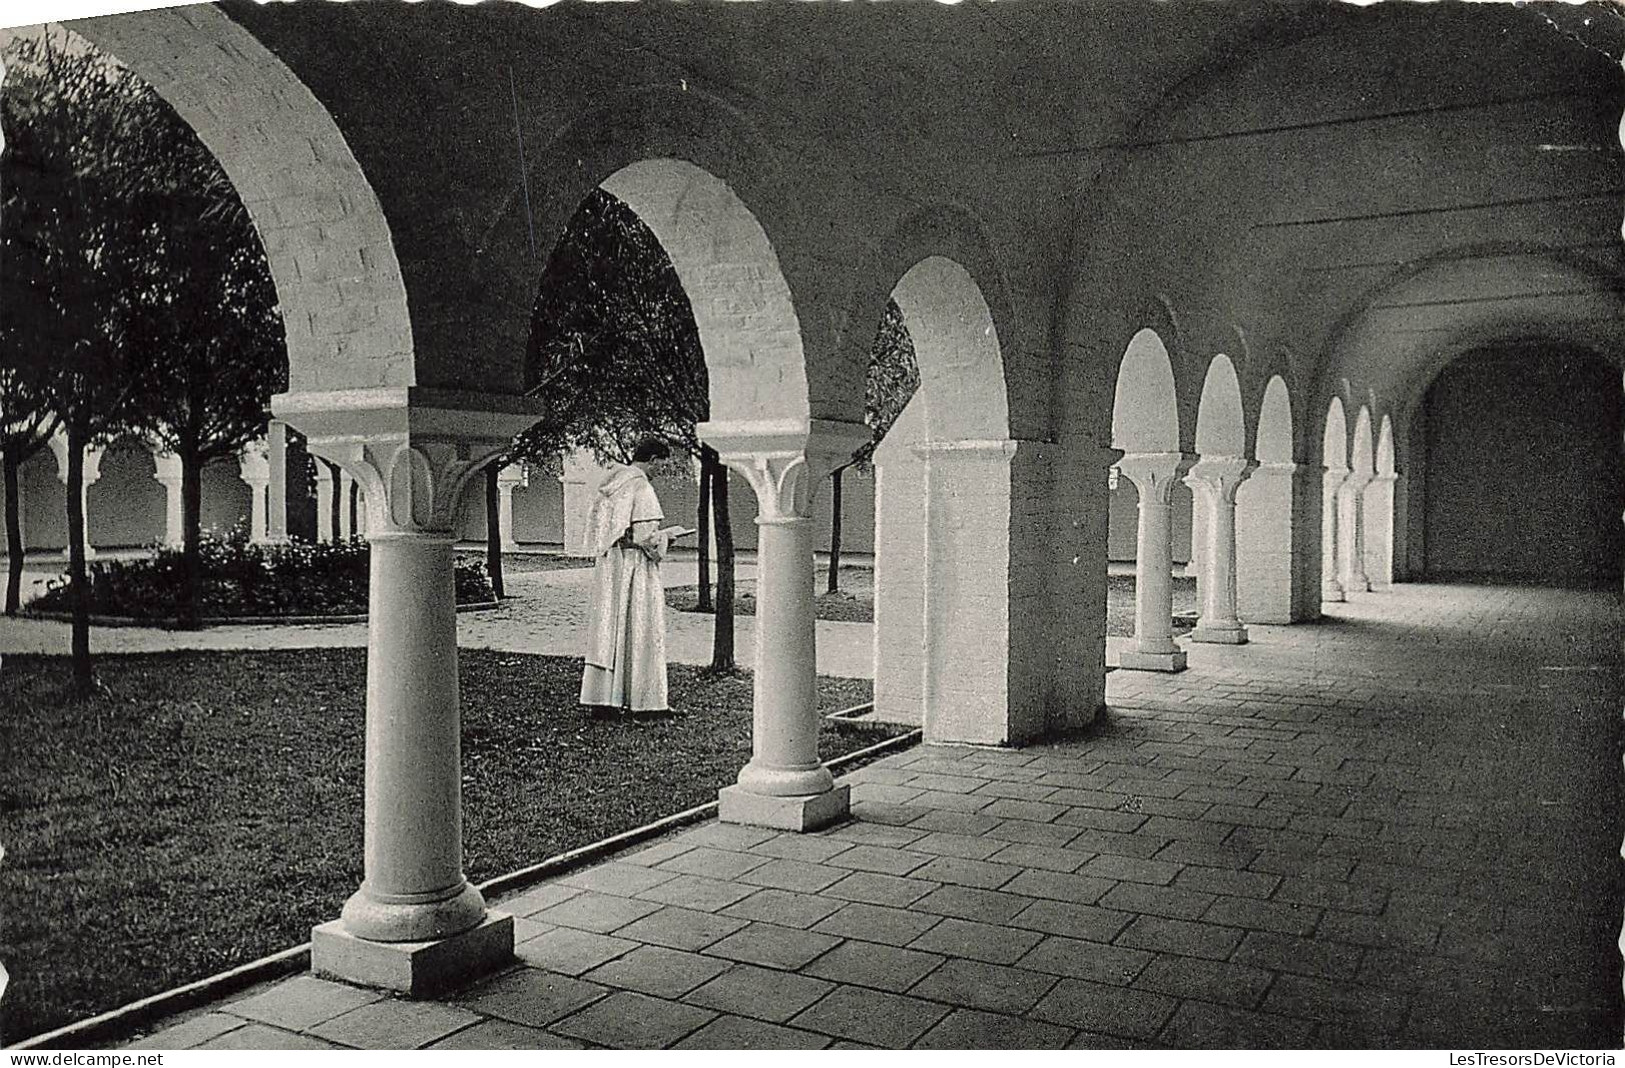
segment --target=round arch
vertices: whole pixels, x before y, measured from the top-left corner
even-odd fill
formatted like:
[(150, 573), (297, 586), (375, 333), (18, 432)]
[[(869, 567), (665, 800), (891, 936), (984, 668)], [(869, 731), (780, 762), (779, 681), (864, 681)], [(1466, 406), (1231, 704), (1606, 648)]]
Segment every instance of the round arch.
[(1347, 470), (1349, 466), (1349, 434), (1343, 399), (1335, 395), (1329, 404), (1325, 421), (1321, 447), (1321, 464), (1329, 470)]
[(1371, 409), (1363, 404), (1357, 413), (1351, 448), (1349, 465), (1352, 472), (1358, 477), (1367, 478), (1375, 473), (1374, 448)]
[(1127, 453), (1177, 452), (1181, 449), (1177, 392), (1172, 364), (1168, 350), (1156, 330), (1142, 329), (1130, 339), (1117, 370), (1112, 416), (1112, 446)]
[(1197, 414), (1195, 444), (1196, 451), (1203, 456), (1242, 456), (1245, 452), (1245, 418), (1237, 373), (1229, 357), (1220, 352), (1211, 362), (1202, 389)]
[(1254, 458), (1261, 463), (1285, 464), (1294, 461), (1294, 433), (1290, 393), (1286, 381), (1278, 374), (1269, 379), (1261, 402)]
[(924, 402), (924, 430), (930, 441), (1005, 439), (1009, 433), (1009, 415), (1002, 355), (995, 323), (979, 286), (963, 266), (944, 256), (931, 256), (912, 266), (897, 283), (892, 295), (901, 310), (914, 347), (920, 374), (919, 400)]

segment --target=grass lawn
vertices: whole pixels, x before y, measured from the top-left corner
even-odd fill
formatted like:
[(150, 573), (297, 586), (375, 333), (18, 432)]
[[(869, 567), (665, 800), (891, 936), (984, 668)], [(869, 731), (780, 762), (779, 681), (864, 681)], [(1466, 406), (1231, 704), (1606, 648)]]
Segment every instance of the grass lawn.
[[(108, 692), (79, 705), (63, 701), (66, 658), (8, 654), (0, 672), (0, 754), (0, 838), (8, 850), (0, 876), (0, 955), (13, 976), (5, 1001), (5, 1040), (14, 1041), (305, 941), (313, 924), (333, 918), (361, 878), (364, 651), (347, 649), (101, 656), (97, 667)], [(477, 882), (712, 799), (750, 756), (750, 676), (713, 679), (680, 664), (670, 667), (672, 718), (595, 720), (578, 708), (579, 660), (464, 649), (460, 654), (463, 709), (465, 840), (468, 875)], [(827, 758), (872, 744), (896, 731), (825, 726), (820, 751)], [(824, 678), (819, 681), (820, 703), (828, 712), (870, 699), (869, 681)]]
[[(503, 575), (526, 574), (560, 570), (589, 569), (594, 565), (594, 559), (574, 557), (552, 552), (503, 553)], [(478, 561), (483, 563), (486, 558), (484, 553), (459, 549), (457, 556), (458, 561)]]
[[(1108, 575), (1107, 636), (1132, 637), (1134, 632), (1136, 580), (1134, 575)], [(1173, 579), (1173, 633), (1181, 636), (1194, 628), (1199, 608), (1196, 598), (1196, 578), (1179, 576)]]

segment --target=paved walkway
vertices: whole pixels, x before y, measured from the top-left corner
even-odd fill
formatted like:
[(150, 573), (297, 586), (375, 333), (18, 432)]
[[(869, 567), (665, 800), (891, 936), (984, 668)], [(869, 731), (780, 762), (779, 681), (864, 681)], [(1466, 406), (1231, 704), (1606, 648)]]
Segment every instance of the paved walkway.
[(679, 1046), (953, 1046), (1618, 1047), (1620, 1038), (1619, 598), (1611, 594), (1411, 586), (1338, 607), (1324, 625), (1259, 629), (1247, 648), (1195, 647), (1185, 675), (1111, 674), (1111, 713), (1080, 739), (1018, 751), (923, 747), (853, 774), (856, 820), (812, 836), (708, 824), (498, 903), (518, 917), (519, 963), (509, 971), (440, 1002), (409, 1003), (301, 975), (171, 1024), (142, 1044), (215, 1048)]

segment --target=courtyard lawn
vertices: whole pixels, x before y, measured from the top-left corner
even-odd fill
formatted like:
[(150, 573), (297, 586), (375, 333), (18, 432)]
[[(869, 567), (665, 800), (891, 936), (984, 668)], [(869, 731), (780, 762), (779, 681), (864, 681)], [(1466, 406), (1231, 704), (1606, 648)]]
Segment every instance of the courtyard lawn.
[[(567, 556), (559, 552), (504, 552), (503, 557), (503, 571), (505, 576), (563, 570), (590, 569), (594, 563), (594, 559)], [(457, 554), (458, 563), (478, 561), (483, 564), (486, 558), (483, 551), (473, 551), (460, 547)]]
[[(64, 701), (67, 658), (8, 654), (0, 668), (0, 839), (8, 850), (0, 874), (0, 956), (12, 974), (0, 1040), (13, 1041), (306, 941), (311, 925), (333, 918), (361, 878), (364, 651), (336, 649), (265, 652), (186, 652), (98, 657), (103, 694), (78, 705)], [(461, 651), (466, 857), (469, 878), (483, 880), (707, 801), (733, 779), (751, 753), (750, 675), (715, 678), (678, 664), (670, 667), (672, 717), (594, 719), (575, 705), (581, 671), (577, 660), (478, 650)], [(899, 731), (825, 725), (820, 751), (828, 759)], [(820, 705), (830, 712), (869, 700), (869, 681), (820, 678)]]

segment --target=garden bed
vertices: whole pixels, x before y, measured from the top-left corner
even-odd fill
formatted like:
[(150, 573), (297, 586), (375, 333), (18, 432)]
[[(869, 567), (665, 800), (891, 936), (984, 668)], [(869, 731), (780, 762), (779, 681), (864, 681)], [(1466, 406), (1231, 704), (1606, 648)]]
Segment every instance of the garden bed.
[[(67, 658), (9, 654), (0, 673), (0, 747), (8, 764), (0, 780), (0, 837), (8, 851), (0, 883), (0, 956), (12, 973), (1, 1040), (13, 1041), (303, 942), (313, 924), (333, 918), (361, 878), (364, 650), (322, 649), (267, 652), (187, 652), (97, 657), (104, 693), (80, 704), (66, 702)], [(461, 669), (467, 874), (478, 882), (710, 800), (734, 778), (751, 753), (751, 679), (748, 674), (714, 677), (687, 666), (670, 667), (671, 717), (595, 718), (578, 708), (579, 660), (463, 649)], [(820, 743), (825, 759), (862, 748), (903, 729), (824, 723)], [(819, 705), (826, 713), (870, 699), (867, 680), (819, 679)]]
[[(818, 566), (815, 575), (815, 614), (817, 619), (826, 621), (872, 623), (874, 619), (873, 568), (855, 567), (841, 569), (841, 588), (834, 593), (826, 593), (828, 566)], [(697, 606), (698, 586), (667, 587), (666, 594), (667, 607), (677, 611), (702, 612)], [(743, 617), (756, 615), (755, 579), (743, 579), (736, 582), (734, 603), (736, 616)], [(711, 614), (710, 610), (704, 610), (702, 614)]]

